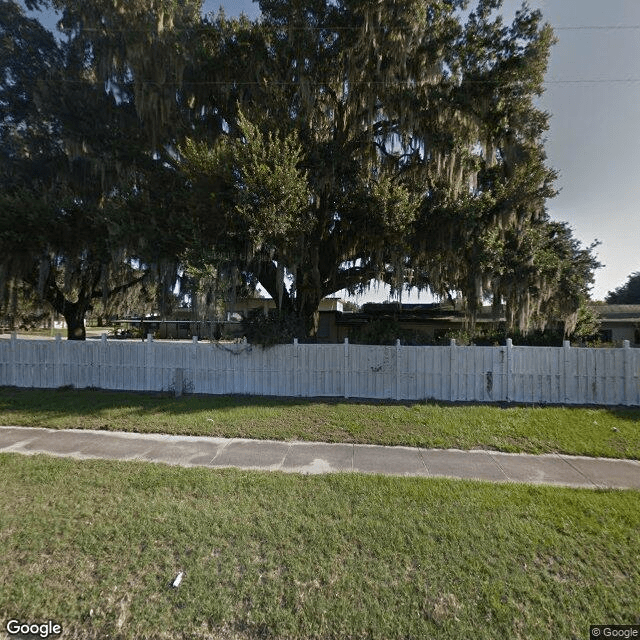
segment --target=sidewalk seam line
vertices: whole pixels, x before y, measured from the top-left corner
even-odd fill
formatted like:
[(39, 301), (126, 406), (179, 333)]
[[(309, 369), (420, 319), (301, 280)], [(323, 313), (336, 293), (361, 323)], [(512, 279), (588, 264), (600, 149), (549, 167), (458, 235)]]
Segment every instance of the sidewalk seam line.
[(496, 458), (494, 458), (493, 453), (495, 453), (487, 450), (487, 452), (489, 456), (498, 467), (504, 476), (507, 481), (511, 481), (511, 480)]
[(433, 477), (427, 465), (423, 455), (423, 449), (419, 447), (418, 448), (418, 453), (428, 477)]
[(231, 443), (233, 439), (228, 439), (228, 440), (224, 442), (222, 446), (218, 448), (215, 455), (209, 462), (209, 464), (212, 464), (224, 449)]
[(562, 460), (567, 464), (575, 471), (582, 476), (586, 480), (597, 488), (601, 489), (602, 488), (606, 488), (606, 485), (601, 485), (595, 482), (576, 467), (560, 454), (556, 454), (558, 458)]
[(294, 443), (293, 441), (289, 441), (287, 450), (281, 462), (280, 461), (279, 469), (282, 470), (285, 468), (285, 462)]

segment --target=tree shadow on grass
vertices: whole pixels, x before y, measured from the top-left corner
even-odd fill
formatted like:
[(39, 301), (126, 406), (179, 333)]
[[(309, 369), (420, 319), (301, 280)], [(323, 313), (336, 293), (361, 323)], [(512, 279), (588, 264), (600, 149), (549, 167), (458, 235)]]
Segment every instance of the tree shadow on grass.
[(66, 386), (54, 389), (39, 389), (12, 387), (0, 387), (0, 411), (5, 412), (28, 410), (32, 412), (56, 412), (80, 415), (92, 414), (104, 409), (129, 409), (147, 413), (161, 411), (173, 414), (186, 414), (210, 410), (221, 411), (233, 411), (239, 408), (265, 408), (358, 406), (403, 407), (432, 407), (437, 409), (458, 408), (495, 408), (504, 410), (523, 409), (555, 409), (559, 408), (606, 412), (610, 416), (620, 420), (640, 423), (640, 407), (593, 405), (572, 405), (517, 403), (450, 402), (441, 400), (409, 400), (349, 398), (330, 396), (298, 397), (284, 396), (184, 394), (177, 398), (173, 392), (118, 391), (93, 388), (77, 388)]
[(87, 429), (195, 436), (276, 440), (295, 440), (449, 448), (482, 448), (533, 453), (556, 452), (606, 457), (640, 459), (640, 408), (587, 406), (583, 407), (473, 403), (454, 403), (439, 401), (395, 401), (325, 397), (303, 398), (236, 395), (184, 395), (178, 398), (172, 393), (116, 391), (92, 389), (31, 389), (0, 387), (0, 424), (59, 429)]

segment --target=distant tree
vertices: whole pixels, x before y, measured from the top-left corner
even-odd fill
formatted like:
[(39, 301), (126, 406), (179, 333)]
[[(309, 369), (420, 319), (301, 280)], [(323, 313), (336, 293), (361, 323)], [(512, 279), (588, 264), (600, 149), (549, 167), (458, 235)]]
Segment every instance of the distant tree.
[(0, 309), (0, 325), (4, 328), (6, 327), (9, 331), (13, 331), (19, 328), (37, 328), (48, 322), (51, 318), (51, 310), (47, 305), (43, 305), (41, 300), (36, 296), (32, 290), (21, 283), (16, 283), (8, 288), (7, 294), (11, 301), (10, 305)]
[(631, 274), (625, 284), (608, 293), (604, 300), (609, 304), (640, 304), (640, 271)]
[(359, 312), (360, 310), (360, 306), (356, 303), (352, 301), (348, 300), (347, 300), (343, 302), (343, 310), (349, 312)]
[(26, 288), (30, 295), (36, 295), (41, 302), (65, 317), (69, 339), (85, 339), (84, 318), (94, 299), (106, 300), (143, 279), (143, 275), (136, 274), (133, 266), (125, 261), (112, 268), (113, 254), (109, 249), (113, 234), (98, 209), (88, 210), (87, 202), (77, 203), (70, 199), (65, 202), (45, 199), (25, 191), (0, 195), (0, 238), (3, 298), (4, 306), (13, 315), (16, 311), (14, 291)]
[(255, 280), (243, 273), (237, 271), (226, 257), (214, 256), (215, 263), (199, 263), (193, 259), (193, 254), (188, 252), (184, 274), (181, 279), (181, 291), (185, 299), (185, 306), (191, 309), (193, 320), (219, 320), (226, 309), (231, 308), (234, 302), (239, 299), (253, 297), (257, 295)]

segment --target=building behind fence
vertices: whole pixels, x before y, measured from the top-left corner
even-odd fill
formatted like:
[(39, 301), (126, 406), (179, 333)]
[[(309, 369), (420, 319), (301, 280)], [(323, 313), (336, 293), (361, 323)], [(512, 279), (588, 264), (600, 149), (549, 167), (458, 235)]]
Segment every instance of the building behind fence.
[(640, 350), (630, 348), (628, 342), (619, 349), (571, 348), (567, 341), (564, 347), (532, 347), (507, 345), (494, 347), (458, 346), (454, 342), (449, 346), (388, 346), (339, 344), (290, 344), (264, 348), (246, 344), (224, 344), (213, 342), (170, 343), (148, 340), (140, 342), (101, 339), (83, 341), (21, 340), (14, 337), (0, 341), (0, 386), (51, 388), (66, 386), (124, 390), (187, 392), (206, 394), (243, 394), (277, 396), (332, 397), (406, 400), (426, 400), (618, 405), (640, 405)]

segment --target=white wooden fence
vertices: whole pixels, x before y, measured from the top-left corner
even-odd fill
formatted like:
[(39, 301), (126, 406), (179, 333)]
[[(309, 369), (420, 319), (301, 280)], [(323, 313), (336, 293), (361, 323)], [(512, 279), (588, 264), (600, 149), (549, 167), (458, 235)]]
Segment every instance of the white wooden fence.
[(533, 347), (517, 346), (487, 347), (435, 346), (379, 346), (342, 344), (287, 344), (265, 349), (247, 344), (198, 343), (145, 341), (89, 340), (83, 342), (55, 340), (21, 340), (14, 337), (0, 341), (0, 385), (42, 388), (67, 386), (127, 390), (190, 392), (208, 394), (245, 394), (279, 396), (321, 396), (408, 400), (425, 400), (620, 405), (640, 405), (640, 349), (630, 349), (628, 342), (619, 349), (572, 348), (567, 341), (564, 347)]

